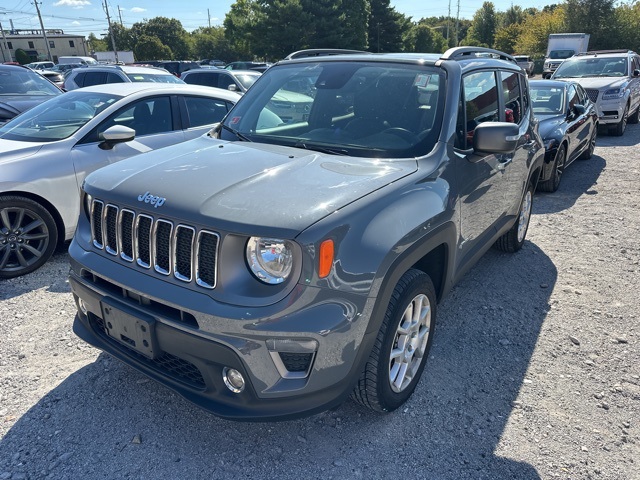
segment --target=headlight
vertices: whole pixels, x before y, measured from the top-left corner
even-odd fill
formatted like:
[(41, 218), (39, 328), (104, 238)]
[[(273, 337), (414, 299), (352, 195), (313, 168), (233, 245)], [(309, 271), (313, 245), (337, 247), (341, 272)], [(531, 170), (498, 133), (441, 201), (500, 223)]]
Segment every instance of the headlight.
[(87, 193), (83, 191), (82, 193), (83, 199), (82, 200), (85, 215), (89, 221), (91, 219), (91, 215), (92, 197)]
[(607, 100), (623, 98), (625, 94), (625, 93), (624, 89), (620, 88), (615, 88), (617, 89), (612, 89), (605, 91), (602, 97), (603, 100)]
[(291, 274), (293, 259), (293, 251), (291, 243), (288, 241), (279, 239), (258, 237), (251, 237), (247, 243), (246, 252), (246, 256), (249, 267), (254, 276), (263, 282), (269, 284), (278, 284), (283, 282)]
[(550, 64), (549, 62), (545, 62), (544, 64), (544, 68), (546, 69), (550, 68)]

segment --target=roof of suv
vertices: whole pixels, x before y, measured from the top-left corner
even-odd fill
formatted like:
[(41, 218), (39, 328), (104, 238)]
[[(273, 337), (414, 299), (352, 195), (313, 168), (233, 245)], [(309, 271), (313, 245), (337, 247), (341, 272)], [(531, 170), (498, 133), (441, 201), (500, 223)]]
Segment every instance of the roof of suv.
[(456, 47), (448, 49), (444, 54), (432, 53), (359, 53), (322, 55), (281, 60), (278, 64), (294, 62), (296, 63), (333, 61), (394, 62), (440, 65), (443, 61), (456, 61), (463, 70), (478, 66), (478, 62), (482, 61), (485, 67), (504, 67), (507, 61), (516, 71), (520, 69), (514, 57), (497, 50), (480, 47)]
[(623, 50), (608, 50), (590, 51), (576, 54), (574, 57), (603, 57), (605, 58), (610, 57), (619, 57), (622, 55), (637, 55), (637, 53), (631, 50), (627, 50), (621, 49)]
[(85, 69), (89, 70), (94, 71), (102, 69), (111, 70), (119, 70), (127, 74), (137, 74), (145, 73), (166, 74), (171, 75), (166, 69), (150, 66), (146, 67), (142, 66), (114, 65), (86, 65), (79, 67), (76, 67), (83, 70)]

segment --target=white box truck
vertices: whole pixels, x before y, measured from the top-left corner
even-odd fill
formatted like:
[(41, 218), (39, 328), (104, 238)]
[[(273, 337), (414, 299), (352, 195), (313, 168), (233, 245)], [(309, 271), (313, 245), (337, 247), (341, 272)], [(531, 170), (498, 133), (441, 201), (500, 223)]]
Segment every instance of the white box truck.
[[(116, 57), (115, 52), (111, 51), (107, 51), (105, 52), (94, 52), (94, 56), (97, 61), (101, 63), (116, 63)], [(134, 55), (133, 51), (117, 51), (117, 61), (126, 64), (130, 64), (135, 63)]]
[(563, 60), (579, 53), (583, 53), (587, 51), (589, 42), (590, 35), (585, 33), (563, 33), (559, 34), (549, 34), (547, 50), (543, 68), (543, 78), (548, 79), (557, 68)]

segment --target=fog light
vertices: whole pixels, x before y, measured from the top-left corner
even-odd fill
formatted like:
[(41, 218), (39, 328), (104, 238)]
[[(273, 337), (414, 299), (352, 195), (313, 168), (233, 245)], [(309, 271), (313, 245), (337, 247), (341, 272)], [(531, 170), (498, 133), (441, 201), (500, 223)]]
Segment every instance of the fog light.
[(81, 311), (84, 315), (86, 315), (88, 314), (88, 310), (86, 305), (83, 299), (79, 299), (78, 302), (79, 307)]
[(224, 367), (223, 372), (223, 379), (226, 386), (234, 393), (238, 393), (242, 392), (245, 386), (245, 381), (242, 375), (238, 370), (228, 367)]

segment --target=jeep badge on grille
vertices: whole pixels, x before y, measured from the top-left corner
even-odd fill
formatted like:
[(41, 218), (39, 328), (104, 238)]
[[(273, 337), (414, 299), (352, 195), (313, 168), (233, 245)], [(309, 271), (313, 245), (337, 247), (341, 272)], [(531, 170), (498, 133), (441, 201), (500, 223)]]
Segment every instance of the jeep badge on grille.
[(151, 204), (156, 208), (161, 207), (165, 202), (167, 198), (156, 196), (151, 194), (148, 191), (143, 194), (138, 196), (138, 201)]

